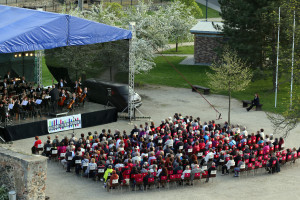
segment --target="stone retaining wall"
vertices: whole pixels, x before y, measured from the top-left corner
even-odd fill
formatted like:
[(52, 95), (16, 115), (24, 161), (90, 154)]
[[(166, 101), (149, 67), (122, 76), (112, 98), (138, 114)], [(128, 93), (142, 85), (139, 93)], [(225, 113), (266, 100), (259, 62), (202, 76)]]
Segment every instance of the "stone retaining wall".
[(22, 154), (0, 147), (0, 185), (4, 185), (7, 189), (16, 191), (18, 200), (34, 200), (38, 199), (40, 200), (45, 199), (46, 180), (47, 174), (47, 158), (40, 156), (34, 156)]

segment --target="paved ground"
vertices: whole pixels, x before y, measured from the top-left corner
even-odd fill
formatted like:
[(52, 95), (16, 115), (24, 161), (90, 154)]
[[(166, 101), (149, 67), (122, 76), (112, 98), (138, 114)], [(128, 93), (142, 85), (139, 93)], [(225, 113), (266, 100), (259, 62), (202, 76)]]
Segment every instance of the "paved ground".
[[(228, 176), (218, 176), (213, 183), (203, 184), (192, 187), (187, 186), (178, 188), (172, 186), (170, 190), (165, 189), (161, 190), (153, 189), (147, 192), (131, 192), (127, 191), (123, 193), (116, 191), (112, 194), (106, 192), (103, 188), (101, 183), (75, 176), (74, 173), (68, 174), (59, 164), (50, 162), (48, 166), (47, 186), (46, 193), (51, 199), (59, 200), (60, 199), (68, 200), (81, 199), (107, 199), (105, 198), (120, 200), (139, 200), (146, 198), (150, 200), (167, 199), (188, 199), (193, 200), (200, 199), (209, 199), (222, 200), (243, 198), (248, 199), (256, 199), (272, 200), (281, 199), (300, 199), (300, 192), (299, 187), (300, 181), (299, 164), (282, 168), (282, 172), (274, 175), (270, 175), (260, 172), (253, 177), (252, 175), (238, 179)], [(202, 122), (209, 120), (216, 119), (218, 115), (199, 94), (191, 92), (191, 89), (177, 88), (154, 86), (147, 86), (142, 88), (138, 88), (137, 91), (143, 98), (143, 105), (140, 109), (145, 116), (151, 116), (153, 121), (157, 124), (163, 119), (173, 115), (176, 112), (186, 115), (199, 116)], [(266, 135), (272, 133), (272, 126), (269, 121), (265, 112), (259, 111), (252, 111), (248, 112), (243, 108), (241, 102), (234, 99), (232, 101), (231, 119), (233, 124), (245, 125), (250, 133), (255, 132), (264, 127)], [(205, 98), (215, 106), (218, 111), (222, 113), (222, 119), (215, 122), (219, 123), (223, 123), (227, 118), (228, 97), (217, 95), (205, 95)], [(130, 131), (133, 126), (123, 119), (117, 122), (100, 126), (77, 130), (74, 130), (78, 137), (80, 133), (86, 133), (89, 131), (99, 131), (103, 128), (117, 129)], [(11, 145), (5, 145), (5, 146), (21, 152), (29, 153), (34, 139), (27, 139), (16, 141)], [(292, 135), (286, 140), (286, 147), (299, 147), (300, 142), (299, 128), (292, 131)], [(60, 138), (71, 135), (71, 131), (59, 133)], [(145, 120), (134, 122), (141, 125)], [(46, 136), (42, 136), (42, 141), (46, 141)], [(55, 133), (50, 136), (54, 137)]]

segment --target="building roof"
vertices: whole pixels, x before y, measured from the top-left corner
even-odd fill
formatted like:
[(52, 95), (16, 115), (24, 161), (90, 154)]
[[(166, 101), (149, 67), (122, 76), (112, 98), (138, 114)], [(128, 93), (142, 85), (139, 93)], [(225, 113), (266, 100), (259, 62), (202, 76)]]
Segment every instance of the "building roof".
[(219, 25), (217, 26), (223, 27), (223, 23), (221, 22), (213, 22), (199, 21), (191, 30), (190, 28), (190, 32), (193, 34), (214, 34), (218, 35), (222, 34), (222, 31), (218, 30), (213, 26), (215, 25)]

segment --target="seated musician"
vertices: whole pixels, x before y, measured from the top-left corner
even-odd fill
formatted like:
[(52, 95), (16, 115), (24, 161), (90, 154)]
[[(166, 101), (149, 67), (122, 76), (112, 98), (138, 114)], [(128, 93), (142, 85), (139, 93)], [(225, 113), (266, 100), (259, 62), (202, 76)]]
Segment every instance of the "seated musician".
[(68, 98), (68, 97), (64, 89), (63, 88), (59, 94), (59, 98), (58, 105), (61, 107), (65, 106), (67, 104)]
[(69, 109), (73, 109), (74, 107), (74, 105), (78, 104), (78, 99), (75, 93), (72, 93), (72, 97), (71, 97), (69, 102), (68, 103), (67, 108)]
[(42, 91), (42, 89), (38, 83), (38, 87), (36, 88), (36, 92), (39, 93), (43, 92)]
[(74, 87), (74, 91), (77, 92), (77, 88), (81, 86), (78, 84), (78, 81), (75, 81)]
[(34, 117), (36, 117), (38, 113), (40, 116), (41, 118), (42, 116), (41, 111), (42, 110), (38, 109), (38, 105), (36, 103), (34, 98), (30, 98), (32, 99), (29, 99), (29, 104), (28, 102), (29, 106), (29, 109), (32, 113)]
[(87, 87), (85, 87), (81, 95), (80, 94), (79, 103), (82, 103), (83, 105), (83, 107), (86, 100), (88, 91), (87, 92)]

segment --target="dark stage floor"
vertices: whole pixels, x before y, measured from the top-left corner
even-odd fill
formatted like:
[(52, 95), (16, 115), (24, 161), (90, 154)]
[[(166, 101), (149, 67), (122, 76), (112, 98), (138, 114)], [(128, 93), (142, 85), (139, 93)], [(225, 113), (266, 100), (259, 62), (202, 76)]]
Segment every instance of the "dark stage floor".
[[(58, 109), (58, 112), (56, 113), (68, 113), (63, 115), (57, 116), (58, 117), (67, 116), (77, 114), (82, 114), (92, 112), (109, 109), (114, 108), (112, 107), (107, 107), (104, 105), (91, 102), (86, 102), (83, 108), (81, 106), (77, 108), (73, 111), (69, 111), (66, 109)], [(15, 117), (12, 118), (12, 122), (8, 123), (7, 126), (14, 125), (19, 125), (29, 123), (46, 120), (49, 119), (54, 118), (56, 117), (55, 115), (50, 113), (49, 114), (43, 110), (42, 117), (39, 116), (35, 117), (27, 117), (25, 120), (20, 118), (18, 119)], [(1, 127), (3, 128), (4, 127), (4, 123), (1, 123), (0, 126)]]
[[(48, 134), (48, 130), (47, 121), (49, 119), (55, 118), (56, 116), (51, 114), (45, 113), (40, 117), (27, 117), (27, 119), (18, 119), (14, 118), (12, 122), (9, 122), (6, 126), (3, 122), (0, 127), (0, 136), (4, 138), (6, 142), (7, 141), (11, 141), (16, 140), (23, 139), (36, 136), (44, 135)], [(85, 128), (105, 124), (117, 121), (117, 109), (113, 107), (107, 107), (103, 105), (95, 103), (90, 102), (86, 102), (84, 107), (78, 107), (73, 111), (67, 112), (67, 110), (63, 110), (57, 113), (66, 113), (63, 115), (57, 116), (58, 117), (66, 116), (70, 115), (81, 114), (81, 127)]]

